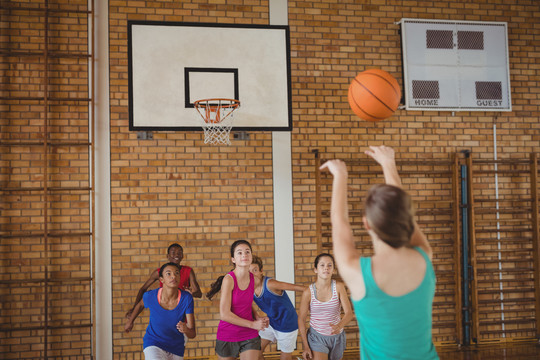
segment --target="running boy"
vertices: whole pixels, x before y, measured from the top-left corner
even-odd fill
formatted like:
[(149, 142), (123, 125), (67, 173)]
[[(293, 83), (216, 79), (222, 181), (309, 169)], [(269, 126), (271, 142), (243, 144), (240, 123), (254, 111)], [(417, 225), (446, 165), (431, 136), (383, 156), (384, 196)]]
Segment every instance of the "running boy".
[[(194, 272), (191, 267), (179, 264), (183, 258), (183, 247), (175, 242), (168, 247), (167, 254), (168, 262), (172, 262), (180, 265), (180, 281), (178, 287), (181, 290), (189, 291), (194, 298), (201, 298), (202, 294)], [(138, 293), (133, 306), (126, 314), (126, 318), (129, 319), (135, 307), (140, 301), (146, 291), (159, 279), (160, 267), (151, 273), (147, 281), (143, 284)], [(162, 287), (162, 283), (160, 281), (160, 287)]]

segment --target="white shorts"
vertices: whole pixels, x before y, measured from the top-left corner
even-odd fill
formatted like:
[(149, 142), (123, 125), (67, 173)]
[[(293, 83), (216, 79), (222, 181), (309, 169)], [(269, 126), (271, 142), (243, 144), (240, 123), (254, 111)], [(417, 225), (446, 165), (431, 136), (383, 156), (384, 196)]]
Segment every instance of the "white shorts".
[(297, 339), (298, 333), (298, 329), (291, 332), (282, 332), (275, 330), (269, 325), (268, 327), (263, 330), (259, 331), (259, 335), (261, 339), (265, 339), (278, 344), (280, 350), (285, 353), (291, 353), (295, 350)]
[(156, 346), (149, 346), (145, 348), (144, 348), (143, 352), (145, 356), (145, 360), (183, 360), (183, 357), (173, 354), (162, 349)]

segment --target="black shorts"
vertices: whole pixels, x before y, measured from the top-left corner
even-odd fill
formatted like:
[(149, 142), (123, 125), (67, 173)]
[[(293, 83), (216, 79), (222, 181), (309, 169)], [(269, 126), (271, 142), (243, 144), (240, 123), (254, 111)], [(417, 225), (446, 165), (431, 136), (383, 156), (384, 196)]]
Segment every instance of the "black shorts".
[(243, 341), (235, 342), (231, 342), (216, 340), (216, 344), (215, 349), (216, 353), (221, 357), (238, 357), (240, 353), (241, 353), (247, 350), (261, 350), (261, 338), (258, 336), (255, 338)]

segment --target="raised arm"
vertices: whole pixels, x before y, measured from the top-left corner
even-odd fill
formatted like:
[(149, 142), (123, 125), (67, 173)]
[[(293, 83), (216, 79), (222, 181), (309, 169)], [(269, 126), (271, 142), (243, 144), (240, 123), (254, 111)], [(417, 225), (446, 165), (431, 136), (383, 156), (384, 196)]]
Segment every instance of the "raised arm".
[(348, 175), (346, 165), (342, 160), (329, 160), (320, 167), (321, 170), (328, 170), (333, 176), (331, 211), (332, 235), (333, 252), (336, 260), (336, 264), (340, 275), (351, 291), (351, 296), (355, 299), (361, 299), (365, 293), (365, 288), (359, 262), (360, 254), (356, 248), (352, 231), (349, 219), (348, 209), (347, 188)]
[(366, 150), (365, 154), (373, 158), (376, 162), (380, 164), (382, 168), (386, 184), (391, 185), (402, 188), (402, 183), (396, 166), (395, 159), (395, 153), (393, 149), (389, 147), (384, 146), (370, 146), (370, 150)]
[(231, 311), (232, 293), (234, 285), (234, 281), (230, 275), (226, 275), (223, 279), (221, 290), (220, 307), (220, 319), (229, 323), (239, 326), (254, 329), (258, 331), (262, 330), (266, 327), (265, 322), (263, 318), (257, 318), (253, 321), (248, 320), (240, 317), (235, 314)]
[[(395, 153), (392, 148), (385, 146), (370, 146), (370, 150), (365, 151), (365, 154), (371, 157), (381, 165), (385, 179), (386, 184), (395, 186), (403, 189), (399, 174), (395, 162)], [(423, 249), (431, 260), (432, 258), (432, 250), (424, 234), (420, 229), (414, 220), (414, 231), (411, 237), (411, 246), (417, 246)]]
[[(142, 286), (139, 290), (136, 299), (132, 308), (126, 313), (125, 317), (128, 319), (130, 318), (132, 313), (139, 302), (141, 301), (144, 294), (149, 288), (153, 283), (159, 279), (159, 274), (158, 270), (154, 270), (150, 275), (148, 279)], [(137, 317), (138, 314), (137, 314), (133, 320)]]

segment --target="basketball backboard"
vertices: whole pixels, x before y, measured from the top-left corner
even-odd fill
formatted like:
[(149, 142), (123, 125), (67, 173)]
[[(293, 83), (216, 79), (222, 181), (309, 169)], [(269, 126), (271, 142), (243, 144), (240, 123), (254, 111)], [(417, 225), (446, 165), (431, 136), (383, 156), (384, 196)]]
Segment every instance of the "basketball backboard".
[(241, 131), (290, 131), (292, 127), (289, 30), (287, 26), (244, 25), (168, 22), (128, 21), (129, 84), (129, 130), (201, 130), (200, 118), (193, 104), (196, 100), (212, 98), (240, 99), (240, 108), (234, 113), (234, 129)]

